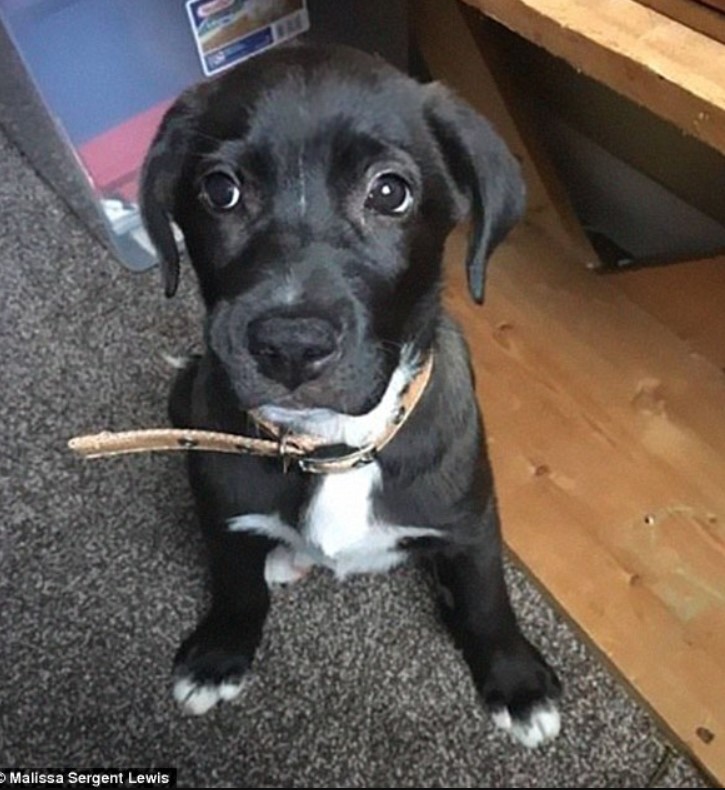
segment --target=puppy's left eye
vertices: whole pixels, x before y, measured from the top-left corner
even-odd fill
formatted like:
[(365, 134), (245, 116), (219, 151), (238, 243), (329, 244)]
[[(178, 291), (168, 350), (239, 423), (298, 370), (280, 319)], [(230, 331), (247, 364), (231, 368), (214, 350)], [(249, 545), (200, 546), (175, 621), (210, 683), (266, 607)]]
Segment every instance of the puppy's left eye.
[(211, 208), (224, 211), (232, 209), (238, 204), (241, 194), (239, 186), (235, 178), (226, 172), (216, 171), (208, 174), (202, 179), (201, 188), (201, 196)]
[(406, 213), (413, 203), (413, 195), (410, 186), (402, 176), (392, 172), (386, 172), (378, 175), (374, 178), (369, 188), (365, 203), (366, 208), (382, 215), (391, 216), (399, 216)]

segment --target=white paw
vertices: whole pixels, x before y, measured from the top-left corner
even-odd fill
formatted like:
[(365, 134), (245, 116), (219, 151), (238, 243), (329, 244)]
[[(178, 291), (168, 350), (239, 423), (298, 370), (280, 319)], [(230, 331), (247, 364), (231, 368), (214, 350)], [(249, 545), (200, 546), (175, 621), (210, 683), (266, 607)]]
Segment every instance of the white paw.
[(173, 690), (173, 697), (181, 706), (185, 713), (193, 715), (203, 715), (213, 708), (218, 702), (231, 700), (238, 696), (247, 681), (247, 677), (234, 681), (225, 681), (219, 684), (207, 683), (202, 684), (194, 681), (189, 677), (180, 677), (175, 680)]
[(279, 545), (267, 554), (265, 565), (264, 576), (267, 586), (289, 584), (298, 581), (306, 575), (313, 565), (312, 561), (284, 545)]
[(183, 370), (193, 362), (195, 356), (191, 355), (178, 356), (162, 351), (160, 354), (161, 358), (172, 368), (176, 370)]
[(515, 739), (528, 748), (535, 748), (557, 737), (560, 731), (561, 724), (559, 711), (554, 703), (547, 701), (533, 708), (529, 716), (523, 719), (513, 718), (506, 707), (492, 712), (492, 720), (496, 726), (512, 735)]

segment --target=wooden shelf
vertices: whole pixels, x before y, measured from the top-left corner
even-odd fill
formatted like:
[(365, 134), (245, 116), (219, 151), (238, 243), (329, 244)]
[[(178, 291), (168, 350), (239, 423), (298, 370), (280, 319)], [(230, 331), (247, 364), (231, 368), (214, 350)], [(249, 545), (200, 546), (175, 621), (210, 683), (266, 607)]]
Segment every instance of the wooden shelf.
[(725, 154), (725, 46), (716, 40), (689, 28), (633, 0), (465, 0), (466, 3), (608, 86)]
[(616, 278), (603, 278), (583, 270), (577, 260), (530, 224), (518, 229), (494, 258), (484, 308), (475, 307), (466, 294), (462, 268), (465, 239), (455, 233), (449, 245), (449, 303), (470, 341), (500, 501), (505, 541), (512, 552), (678, 740), (713, 777), (725, 778), (725, 387), (724, 372), (651, 313), (633, 302), (616, 284)]
[[(725, 44), (725, 3), (721, 0), (708, 0), (708, 2), (701, 2), (697, 0), (636, 0), (639, 2), (683, 24), (720, 42)], [(719, 2), (720, 8), (716, 7)]]

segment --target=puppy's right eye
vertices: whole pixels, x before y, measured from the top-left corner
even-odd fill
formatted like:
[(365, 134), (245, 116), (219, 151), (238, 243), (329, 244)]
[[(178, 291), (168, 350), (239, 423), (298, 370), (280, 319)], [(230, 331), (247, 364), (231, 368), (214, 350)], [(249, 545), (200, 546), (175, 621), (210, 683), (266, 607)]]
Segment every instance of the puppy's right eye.
[(238, 204), (241, 194), (239, 185), (235, 178), (226, 172), (216, 171), (208, 174), (202, 178), (200, 195), (212, 209), (224, 211), (232, 209)]

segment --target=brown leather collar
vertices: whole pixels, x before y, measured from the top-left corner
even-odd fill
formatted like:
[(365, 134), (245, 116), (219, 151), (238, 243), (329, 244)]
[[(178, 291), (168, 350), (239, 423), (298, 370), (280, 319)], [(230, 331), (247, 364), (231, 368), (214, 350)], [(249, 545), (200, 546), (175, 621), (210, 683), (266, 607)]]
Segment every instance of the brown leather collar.
[(362, 447), (351, 449), (346, 445), (332, 444), (327, 440), (307, 434), (289, 433), (275, 424), (265, 420), (255, 412), (250, 413), (253, 419), (271, 438), (263, 439), (242, 435), (190, 429), (154, 429), (119, 432), (105, 432), (73, 438), (67, 443), (71, 450), (87, 458), (94, 458), (149, 451), (188, 450), (249, 454), (282, 458), (285, 471), (294, 463), (302, 472), (321, 474), (344, 472), (372, 462), (380, 451), (396, 436), (418, 404), (429, 382), (433, 366), (433, 356), (431, 352), (398, 396), (398, 404), (392, 418), (378, 437)]

